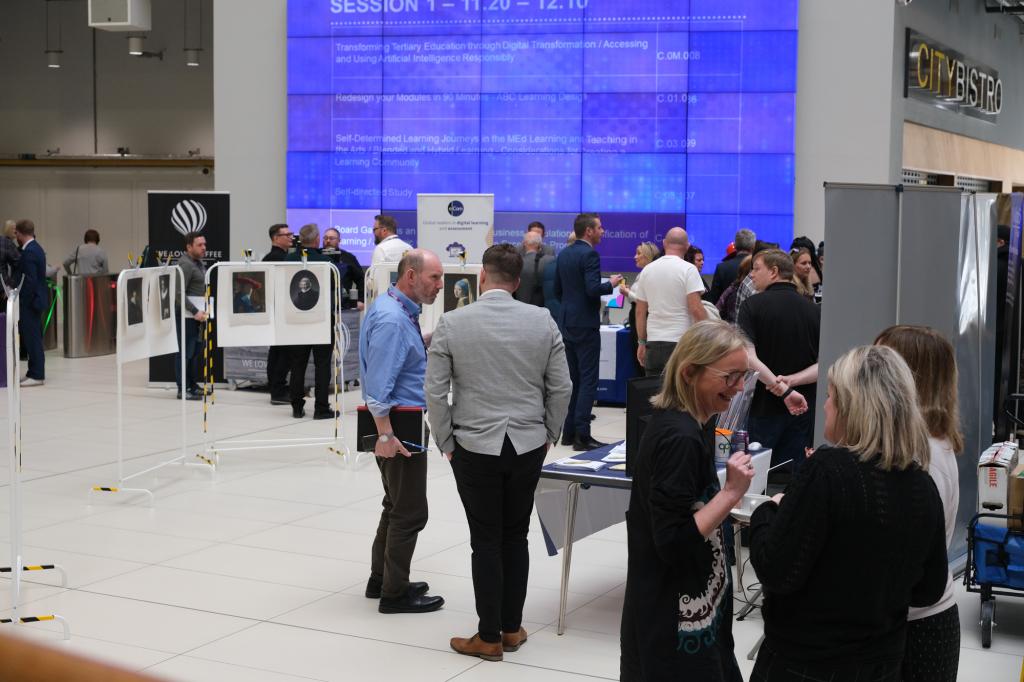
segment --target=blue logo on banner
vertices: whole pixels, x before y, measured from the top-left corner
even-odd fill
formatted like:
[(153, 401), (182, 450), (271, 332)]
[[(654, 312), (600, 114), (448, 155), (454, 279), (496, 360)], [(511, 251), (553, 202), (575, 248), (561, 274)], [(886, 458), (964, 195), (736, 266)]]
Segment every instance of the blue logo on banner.
[(465, 211), (464, 206), (461, 202), (457, 200), (453, 200), (448, 204), (447, 209), (448, 212), (451, 216), (456, 217), (460, 216)]

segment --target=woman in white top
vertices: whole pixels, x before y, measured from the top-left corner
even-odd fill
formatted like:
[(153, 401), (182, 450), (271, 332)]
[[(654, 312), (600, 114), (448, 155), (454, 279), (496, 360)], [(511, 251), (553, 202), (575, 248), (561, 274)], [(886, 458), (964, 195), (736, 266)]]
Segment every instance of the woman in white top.
[[(884, 330), (876, 339), (875, 343), (893, 348), (904, 358), (914, 375), (920, 408), (929, 431), (930, 455), (929, 473), (938, 490), (944, 509), (947, 550), (952, 537), (959, 501), (958, 469), (955, 455), (964, 448), (963, 437), (960, 433), (957, 386), (958, 376), (953, 346), (941, 334), (928, 327), (897, 325)], [(959, 614), (953, 593), (952, 575), (948, 575), (944, 594), (933, 606), (909, 609), (907, 636), (903, 667), (903, 681), (955, 682), (957, 677), (960, 642)]]

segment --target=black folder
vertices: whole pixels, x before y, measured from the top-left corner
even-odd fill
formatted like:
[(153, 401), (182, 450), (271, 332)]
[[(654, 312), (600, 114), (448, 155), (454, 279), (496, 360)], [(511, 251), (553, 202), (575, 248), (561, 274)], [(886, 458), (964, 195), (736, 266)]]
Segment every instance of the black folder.
[[(429, 429), (425, 423), (425, 409), (418, 407), (393, 407), (390, 412), (390, 420), (394, 434), (400, 441), (422, 445), (424, 452), (428, 445), (429, 435)], [(373, 452), (373, 447), (368, 444), (376, 440), (372, 438), (378, 434), (373, 417), (365, 405), (360, 405), (357, 409), (357, 452)], [(409, 451), (415, 454), (419, 448), (415, 448), (405, 445)]]

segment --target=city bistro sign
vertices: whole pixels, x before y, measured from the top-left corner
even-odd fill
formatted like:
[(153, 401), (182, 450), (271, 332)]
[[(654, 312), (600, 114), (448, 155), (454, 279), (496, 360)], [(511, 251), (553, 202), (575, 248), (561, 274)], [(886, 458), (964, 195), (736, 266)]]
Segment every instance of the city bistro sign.
[(994, 123), (1001, 110), (1003, 94), (1003, 85), (996, 70), (971, 59), (951, 48), (911, 29), (907, 29), (907, 51), (904, 96), (924, 101), (934, 106)]

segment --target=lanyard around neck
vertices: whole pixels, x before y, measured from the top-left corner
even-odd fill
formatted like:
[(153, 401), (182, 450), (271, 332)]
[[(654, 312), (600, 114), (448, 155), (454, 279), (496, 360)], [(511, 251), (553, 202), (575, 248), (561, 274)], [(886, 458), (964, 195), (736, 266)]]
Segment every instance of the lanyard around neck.
[(418, 319), (406, 305), (404, 301), (395, 294), (390, 287), (387, 291), (387, 295), (397, 302), (402, 308), (408, 318), (413, 325), (416, 331), (418, 336), (423, 344), (424, 349), (426, 352), (426, 343), (423, 338), (421, 328)]

